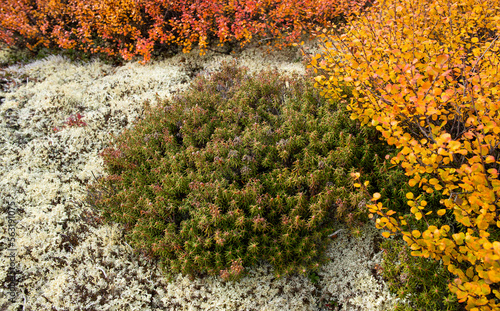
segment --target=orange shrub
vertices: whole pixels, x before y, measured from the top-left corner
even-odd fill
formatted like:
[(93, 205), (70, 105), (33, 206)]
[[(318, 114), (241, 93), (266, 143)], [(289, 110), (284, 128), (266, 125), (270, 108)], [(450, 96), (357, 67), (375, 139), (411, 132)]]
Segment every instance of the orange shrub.
[[(418, 185), (429, 194), (439, 190), (445, 197), (440, 208), (428, 206), (423, 195), (406, 194), (407, 202), (413, 221), (428, 223), (425, 231), (411, 230), (406, 218), (376, 202), (381, 196), (376, 192), (369, 207), (372, 214), (378, 214), (377, 227), (387, 229), (385, 236), (400, 232), (413, 251), (412, 255), (439, 259), (457, 278), (448, 286), (461, 302), (466, 302), (469, 310), (500, 310), (500, 181), (498, 175), (500, 163), (500, 6), (497, 0), (387, 0), (375, 5), (368, 13), (350, 23), (341, 31), (331, 31), (324, 36), (325, 53), (314, 58), (311, 65), (324, 73), (316, 79), (325, 96), (336, 97), (346, 84), (353, 86), (356, 99), (350, 103), (351, 117), (379, 129), (388, 143), (401, 149), (392, 162), (401, 164), (410, 178), (410, 186)], [(456, 221), (439, 226), (429, 225), (430, 218), (439, 219), (452, 216)]]
[(213, 37), (221, 43), (228, 42), (239, 42), (242, 46), (249, 42), (255, 37), (266, 40), (270, 38), (277, 39), (284, 43), (295, 42), (303, 32), (310, 30), (319, 25), (326, 25), (334, 19), (358, 10), (371, 1), (367, 0), (353, 0), (349, 1), (331, 0), (230, 0), (223, 1), (189, 0), (182, 2), (182, 17), (173, 20), (170, 24), (177, 32), (182, 45), (190, 48), (191, 44), (197, 42), (202, 47), (206, 47), (207, 39)]
[(144, 18), (139, 9), (137, 0), (90, 0), (86, 1), (74, 0), (5, 0), (0, 3), (0, 39), (10, 45), (20, 45), (32, 49), (40, 44), (46, 47), (59, 47), (65, 49), (75, 49), (93, 53), (103, 53), (109, 55), (115, 55), (120, 54), (123, 58), (128, 59), (136, 55), (142, 55), (145, 60), (149, 59), (152, 49), (151, 44), (144, 37), (147, 33), (144, 22)]
[(145, 62), (150, 58), (155, 46), (161, 44), (182, 46), (184, 52), (189, 51), (195, 43), (204, 51), (209, 43), (216, 42), (220, 44), (238, 42), (243, 46), (257, 37), (264, 41), (275, 38), (279, 44), (286, 45), (296, 41), (300, 35), (319, 25), (325, 26), (338, 17), (349, 14), (362, 8), (372, 0), (272, 0), (149, 0), (2, 0), (0, 4), (0, 40), (12, 45), (24, 45), (30, 48), (40, 45), (82, 50), (88, 52), (122, 56), (125, 60), (140, 55)]

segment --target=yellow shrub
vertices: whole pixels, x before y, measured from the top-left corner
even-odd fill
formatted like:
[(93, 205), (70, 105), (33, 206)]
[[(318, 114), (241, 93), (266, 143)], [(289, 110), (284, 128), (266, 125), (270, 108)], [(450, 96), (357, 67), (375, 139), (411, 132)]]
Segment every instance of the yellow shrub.
[(499, 310), (500, 306), (500, 215), (500, 181), (498, 175), (500, 164), (500, 61), (500, 3), (496, 0), (388, 0), (377, 4), (366, 14), (351, 21), (345, 29), (326, 32), (324, 36), (324, 53), (313, 58), (311, 65), (323, 73), (315, 79), (326, 97), (335, 97), (346, 84), (354, 86), (355, 100), (350, 103), (353, 118), (377, 128), (388, 142), (401, 150), (392, 161), (401, 165), (410, 177), (409, 185), (419, 185), (427, 194), (437, 190), (447, 197), (435, 215), (422, 197), (409, 192), (406, 196), (413, 217), (421, 222), (430, 217), (454, 216), (457, 226), (428, 226), (426, 231), (408, 230), (408, 224), (402, 216), (378, 203), (380, 195), (375, 193), (369, 206), (372, 215), (378, 213), (377, 226), (393, 233), (400, 232), (413, 251), (411, 255), (435, 258), (442, 261), (457, 278), (449, 286), (461, 302), (466, 302), (469, 310)]

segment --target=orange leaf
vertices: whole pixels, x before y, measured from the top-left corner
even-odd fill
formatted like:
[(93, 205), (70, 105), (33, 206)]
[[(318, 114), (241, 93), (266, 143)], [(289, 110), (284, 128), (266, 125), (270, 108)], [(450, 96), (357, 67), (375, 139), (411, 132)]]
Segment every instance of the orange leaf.
[(445, 54), (443, 54), (439, 55), (436, 59), (436, 64), (441, 65), (445, 63), (449, 58), (449, 55)]

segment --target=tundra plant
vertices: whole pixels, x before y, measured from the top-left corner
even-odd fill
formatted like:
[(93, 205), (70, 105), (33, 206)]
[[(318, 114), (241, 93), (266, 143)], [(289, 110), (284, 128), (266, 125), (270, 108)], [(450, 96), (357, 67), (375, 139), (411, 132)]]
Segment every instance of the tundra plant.
[(309, 80), (298, 76), (285, 76), (274, 71), (250, 76), (246, 69), (227, 65), (210, 76), (198, 76), (189, 91), (171, 100), (161, 100), (157, 106), (146, 108), (145, 117), (132, 128), (124, 131), (102, 154), (108, 174), (90, 187), (89, 202), (101, 209), (106, 219), (124, 223), (128, 238), (138, 251), (159, 259), (166, 272), (180, 272), (191, 275), (218, 274), (225, 279), (235, 279), (244, 274), (246, 268), (263, 260), (273, 265), (278, 276), (295, 272), (306, 274), (319, 268), (336, 218), (354, 211), (364, 195), (353, 186), (355, 173), (363, 163), (370, 172), (374, 154), (370, 148), (376, 140), (363, 130), (347, 117), (343, 103), (322, 99)]
[(271, 44), (274, 40), (280, 48), (298, 40), (301, 36), (319, 25), (324, 26), (347, 15), (354, 14), (370, 4), (372, 0), (237, 0), (140, 0), (1, 0), (0, 5), (0, 41), (10, 46), (27, 47), (32, 51), (42, 47), (61, 48), (67, 50), (118, 57), (128, 60), (139, 55), (145, 62), (150, 60), (154, 51), (174, 51), (181, 47), (184, 52), (190, 51), (196, 44), (203, 51), (215, 46), (221, 51), (228, 52), (238, 45), (242, 47), (251, 42)]
[[(324, 95), (336, 97), (346, 82), (354, 87), (354, 98), (350, 105), (351, 117), (376, 128), (390, 144), (400, 148), (399, 154), (391, 160), (395, 164), (400, 164), (410, 178), (409, 185), (421, 187), (426, 193), (442, 192), (441, 206), (429, 205), (424, 196), (409, 191), (406, 195), (408, 207), (413, 219), (426, 224), (425, 230), (409, 227), (407, 220), (377, 201), (381, 196), (378, 192), (373, 195), (374, 203), (369, 206), (373, 216), (378, 214), (377, 226), (390, 230), (385, 235), (401, 232), (412, 250), (412, 255), (441, 260), (450, 272), (458, 277), (448, 285), (460, 302), (466, 302), (469, 310), (498, 310), (500, 306), (500, 181), (498, 175), (500, 164), (500, 102), (499, 97), (500, 65), (500, 8), (498, 1), (486, 0), (388, 0), (375, 5), (368, 13), (355, 20), (342, 32), (333, 32), (325, 42), (326, 53), (320, 62), (316, 57), (311, 64), (323, 70), (325, 75), (316, 77)], [(437, 226), (429, 220), (450, 218), (455, 221)]]

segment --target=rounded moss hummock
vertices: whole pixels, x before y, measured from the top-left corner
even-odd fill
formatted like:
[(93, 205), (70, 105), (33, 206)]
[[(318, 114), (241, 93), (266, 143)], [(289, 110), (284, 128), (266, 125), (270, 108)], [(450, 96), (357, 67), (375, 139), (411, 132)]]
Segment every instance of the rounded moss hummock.
[(271, 70), (251, 77), (246, 70), (231, 64), (208, 76), (199, 76), (193, 83), (189, 91), (171, 100), (162, 100), (154, 107), (147, 107), (145, 117), (132, 128), (124, 131), (102, 154), (108, 175), (90, 187), (89, 202), (102, 210), (104, 218), (124, 223), (128, 238), (136, 249), (160, 260), (166, 272), (179, 272), (192, 275), (204, 274), (219, 275), (225, 279), (237, 279), (249, 267), (264, 260), (273, 265), (278, 276), (294, 272), (307, 273), (319, 267), (337, 214), (357, 205), (363, 196), (360, 190), (355, 190), (350, 173), (371, 155), (359, 150), (355, 127), (340, 103), (322, 98), (307, 77), (287, 76)]

